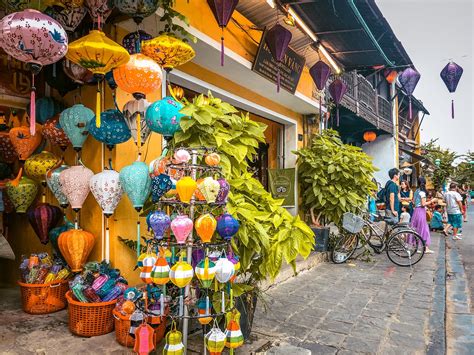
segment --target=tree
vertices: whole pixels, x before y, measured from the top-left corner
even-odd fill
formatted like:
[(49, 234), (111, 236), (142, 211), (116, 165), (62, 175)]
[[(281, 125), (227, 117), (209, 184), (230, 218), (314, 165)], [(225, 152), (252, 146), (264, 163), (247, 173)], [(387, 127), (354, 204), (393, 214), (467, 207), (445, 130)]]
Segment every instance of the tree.
[(454, 174), (453, 179), (460, 184), (466, 184), (474, 188), (474, 152), (469, 152), (463, 157), (463, 161), (456, 166)]
[(457, 154), (449, 149), (445, 149), (440, 147), (437, 143), (437, 139), (432, 139), (431, 141), (421, 146), (422, 154), (432, 162), (436, 164), (436, 168), (432, 172), (428, 172), (426, 175), (431, 179), (436, 189), (440, 188), (444, 185), (448, 178), (452, 177), (454, 175), (455, 169), (453, 165), (454, 161), (458, 158)]

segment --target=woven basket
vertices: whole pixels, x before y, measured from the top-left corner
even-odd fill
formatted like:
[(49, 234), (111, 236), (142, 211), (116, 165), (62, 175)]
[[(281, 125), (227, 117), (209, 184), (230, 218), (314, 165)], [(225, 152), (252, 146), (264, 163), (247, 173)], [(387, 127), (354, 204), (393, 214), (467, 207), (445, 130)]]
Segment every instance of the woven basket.
[(55, 312), (64, 309), (67, 304), (65, 296), (69, 289), (69, 285), (66, 279), (45, 284), (28, 284), (17, 281), (20, 287), (22, 300), (22, 307), (24, 312), (31, 314), (46, 314)]
[[(130, 336), (129, 332), (131, 324), (130, 316), (126, 316), (115, 310), (114, 309), (113, 314), (115, 321), (115, 327), (116, 339), (118, 343), (124, 346), (129, 347), (133, 347), (135, 343), (135, 339)], [(155, 350), (157, 346), (163, 338), (165, 334), (166, 330), (166, 317), (161, 322), (150, 325), (155, 329), (154, 338)], [(155, 319), (161, 319), (156, 317)]]
[(117, 300), (98, 303), (87, 303), (79, 302), (74, 300), (70, 291), (65, 295), (69, 304), (68, 310), (69, 316), (69, 328), (72, 333), (80, 336), (89, 337), (103, 335), (112, 332), (114, 328), (114, 319), (112, 313), (115, 307)]

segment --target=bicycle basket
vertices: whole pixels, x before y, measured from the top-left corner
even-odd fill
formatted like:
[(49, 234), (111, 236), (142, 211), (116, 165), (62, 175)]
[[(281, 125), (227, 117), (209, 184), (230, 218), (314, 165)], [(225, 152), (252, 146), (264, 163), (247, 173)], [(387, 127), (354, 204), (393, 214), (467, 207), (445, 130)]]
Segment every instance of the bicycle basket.
[(364, 219), (352, 213), (348, 212), (343, 214), (343, 228), (350, 233), (359, 233), (362, 229), (364, 225)]

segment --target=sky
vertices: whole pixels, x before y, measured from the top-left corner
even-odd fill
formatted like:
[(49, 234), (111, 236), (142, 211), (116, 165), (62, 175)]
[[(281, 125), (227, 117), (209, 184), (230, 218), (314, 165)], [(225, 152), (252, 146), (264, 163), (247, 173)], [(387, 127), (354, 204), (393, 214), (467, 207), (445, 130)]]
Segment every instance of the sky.
[[(414, 93), (415, 97), (421, 100), (431, 115), (425, 117), (421, 130), (421, 142), (426, 142), (433, 138), (439, 138), (438, 142), (444, 148), (449, 148), (459, 153), (464, 153), (469, 150), (474, 151), (474, 99), (473, 95), (474, 69), (474, 29), (473, 25), (474, 9), (474, 0), (376, 0), (376, 3), (389, 23), (396, 36), (401, 42), (421, 76)], [(455, 93), (450, 95), (439, 74), (450, 59), (463, 67), (464, 71)], [(451, 119), (451, 101), (453, 97), (455, 105), (455, 120)]]

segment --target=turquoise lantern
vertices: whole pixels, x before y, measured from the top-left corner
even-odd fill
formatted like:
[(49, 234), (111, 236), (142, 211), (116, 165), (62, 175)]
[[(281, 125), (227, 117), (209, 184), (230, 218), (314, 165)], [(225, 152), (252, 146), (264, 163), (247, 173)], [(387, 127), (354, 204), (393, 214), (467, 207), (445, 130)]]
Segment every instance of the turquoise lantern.
[[(36, 122), (40, 124), (44, 124), (47, 120), (59, 113), (64, 109), (64, 105), (56, 100), (50, 97), (43, 97), (36, 100)], [(31, 112), (28, 104), (27, 106), (27, 112)]]
[(111, 151), (115, 145), (128, 141), (132, 136), (121, 112), (115, 109), (110, 109), (101, 113), (101, 123), (100, 127), (97, 127), (94, 120), (89, 123), (89, 133), (97, 140), (107, 145), (107, 146)]
[(144, 204), (151, 192), (151, 179), (148, 172), (148, 166), (145, 162), (136, 161), (133, 163), (123, 168), (120, 172), (120, 181), (122, 186), (134, 208), (139, 212), (143, 208)]
[(60, 115), (59, 123), (64, 131), (71, 142), (74, 148), (77, 152), (81, 150), (84, 143), (87, 138), (88, 134), (88, 126), (90, 121), (95, 117), (94, 112), (90, 109), (81, 104), (77, 104), (69, 108), (64, 110)]
[(146, 112), (146, 122), (148, 127), (153, 131), (163, 135), (166, 140), (171, 140), (173, 136), (180, 128), (180, 120), (184, 115), (179, 112), (183, 107), (183, 105), (175, 100), (171, 97), (166, 97), (163, 99), (152, 103), (148, 108)]

